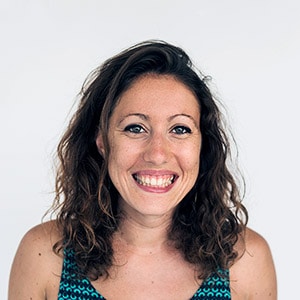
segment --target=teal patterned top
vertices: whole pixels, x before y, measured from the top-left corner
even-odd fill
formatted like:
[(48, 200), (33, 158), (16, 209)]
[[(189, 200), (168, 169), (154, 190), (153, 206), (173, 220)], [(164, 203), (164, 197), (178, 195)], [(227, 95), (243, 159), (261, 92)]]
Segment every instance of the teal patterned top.
[[(59, 289), (58, 300), (92, 300), (99, 299), (106, 300), (93, 286), (90, 281), (86, 278), (79, 278), (76, 273), (77, 266), (74, 259), (74, 255), (72, 251), (66, 251), (65, 249), (65, 254), (64, 258), (62, 271), (60, 285)], [(205, 280), (203, 282), (199, 288), (190, 300), (226, 300), (231, 299), (229, 280), (229, 270), (220, 270), (219, 272), (225, 276), (221, 277), (218, 273), (214, 273)]]

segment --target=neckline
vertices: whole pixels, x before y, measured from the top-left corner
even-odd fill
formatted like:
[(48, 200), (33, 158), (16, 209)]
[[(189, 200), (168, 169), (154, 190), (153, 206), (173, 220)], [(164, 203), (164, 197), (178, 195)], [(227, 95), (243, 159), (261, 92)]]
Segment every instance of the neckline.
[[(211, 297), (212, 291), (222, 297), (224, 293), (224, 299), (231, 299), (230, 282), (230, 276), (229, 269), (223, 269), (219, 268), (216, 272), (214, 272), (209, 276), (203, 280), (201, 284), (190, 300), (202, 299), (207, 296)], [(83, 277), (82, 279), (76, 278), (76, 274), (73, 273), (77, 268), (76, 264), (74, 260), (74, 253), (72, 250), (64, 249), (65, 258), (63, 264), (63, 270), (61, 280), (61, 282), (68, 278), (64, 276), (74, 277), (72, 278), (76, 280), (78, 285), (80, 281), (85, 283), (90, 291), (98, 298), (104, 300), (108, 300), (95, 288), (91, 282), (87, 277)], [(65, 270), (66, 272), (65, 276), (63, 275)]]
[[(203, 280), (201, 284), (197, 290), (190, 299), (191, 300), (197, 299), (198, 295), (200, 294), (210, 286), (212, 281), (216, 282), (215, 276), (225, 284), (226, 284), (227, 282), (229, 291), (230, 291), (229, 284), (229, 270), (227, 269), (224, 270), (220, 269), (217, 271), (226, 277), (224, 279), (219, 276), (217, 272), (212, 273), (212, 274), (205, 279)], [(88, 283), (95, 294), (101, 298), (99, 299), (106, 300), (110, 300), (108, 299), (107, 299), (96, 289), (88, 278), (85, 278), (85, 279)]]

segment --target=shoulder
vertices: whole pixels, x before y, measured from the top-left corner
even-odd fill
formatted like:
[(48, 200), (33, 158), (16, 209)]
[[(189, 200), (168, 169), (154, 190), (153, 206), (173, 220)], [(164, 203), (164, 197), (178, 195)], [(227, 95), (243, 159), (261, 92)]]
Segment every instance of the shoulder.
[(43, 223), (42, 223), (35, 226), (28, 230), (23, 237), (20, 244), (21, 245), (24, 243), (30, 242), (31, 244), (33, 241), (35, 246), (36, 245), (49, 246), (48, 244), (50, 243), (54, 244), (59, 237), (60, 239), (60, 234), (57, 228), (56, 223), (55, 221), (48, 221)]
[(33, 227), (33, 228), (29, 229), (23, 237), (19, 245), (16, 255), (20, 253), (27, 256), (38, 255), (36, 256), (46, 258), (51, 258), (53, 252), (52, 248), (55, 243), (60, 239), (60, 234), (57, 228), (55, 221), (47, 221), (49, 222), (42, 223)]
[(54, 253), (52, 249), (53, 245), (61, 238), (54, 221), (50, 221), (38, 225), (30, 229), (23, 237), (19, 245), (12, 265), (9, 283), (9, 299), (45, 299), (45, 295), (50, 285), (55, 286), (61, 272), (62, 258)]
[(268, 243), (264, 237), (255, 231), (249, 228), (247, 228), (245, 232), (245, 239), (246, 253), (251, 256), (250, 257), (263, 258), (266, 254), (266, 256), (270, 256), (271, 252), (270, 248), (268, 244)]
[(258, 300), (263, 299), (277, 299), (277, 288), (275, 268), (270, 247), (268, 243), (264, 237), (255, 231), (249, 228), (247, 228), (243, 237), (239, 242), (240, 246), (244, 242), (244, 247), (239, 246), (240, 257), (232, 267), (230, 271), (230, 276), (233, 293), (244, 293), (247, 297), (251, 298), (253, 297)]

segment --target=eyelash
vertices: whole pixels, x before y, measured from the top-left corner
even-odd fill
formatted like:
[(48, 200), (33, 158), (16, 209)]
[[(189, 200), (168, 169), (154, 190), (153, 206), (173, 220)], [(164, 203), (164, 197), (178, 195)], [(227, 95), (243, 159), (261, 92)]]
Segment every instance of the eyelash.
[[(133, 124), (126, 126), (124, 129), (125, 132), (129, 132), (134, 134), (138, 134), (146, 132), (146, 130), (141, 126), (137, 124)], [(178, 135), (189, 134), (192, 132), (190, 128), (186, 126), (176, 126), (170, 131)]]
[(180, 132), (177, 132), (178, 135), (189, 134), (192, 132), (190, 128), (185, 126), (175, 126), (172, 130), (172, 132), (177, 131), (179, 128), (180, 130)]
[[(134, 134), (138, 134), (146, 131), (145, 130), (142, 126), (141, 126), (137, 124), (131, 124), (133, 125), (129, 125), (124, 128), (124, 131), (129, 132)], [(136, 130), (137, 128), (138, 130), (138, 131)]]

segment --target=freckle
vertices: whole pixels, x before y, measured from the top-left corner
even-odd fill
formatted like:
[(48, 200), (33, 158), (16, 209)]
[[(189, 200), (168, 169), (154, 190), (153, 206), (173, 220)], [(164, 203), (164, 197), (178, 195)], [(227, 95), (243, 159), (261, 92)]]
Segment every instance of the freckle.
[(151, 281), (152, 284), (154, 284), (154, 281)]

